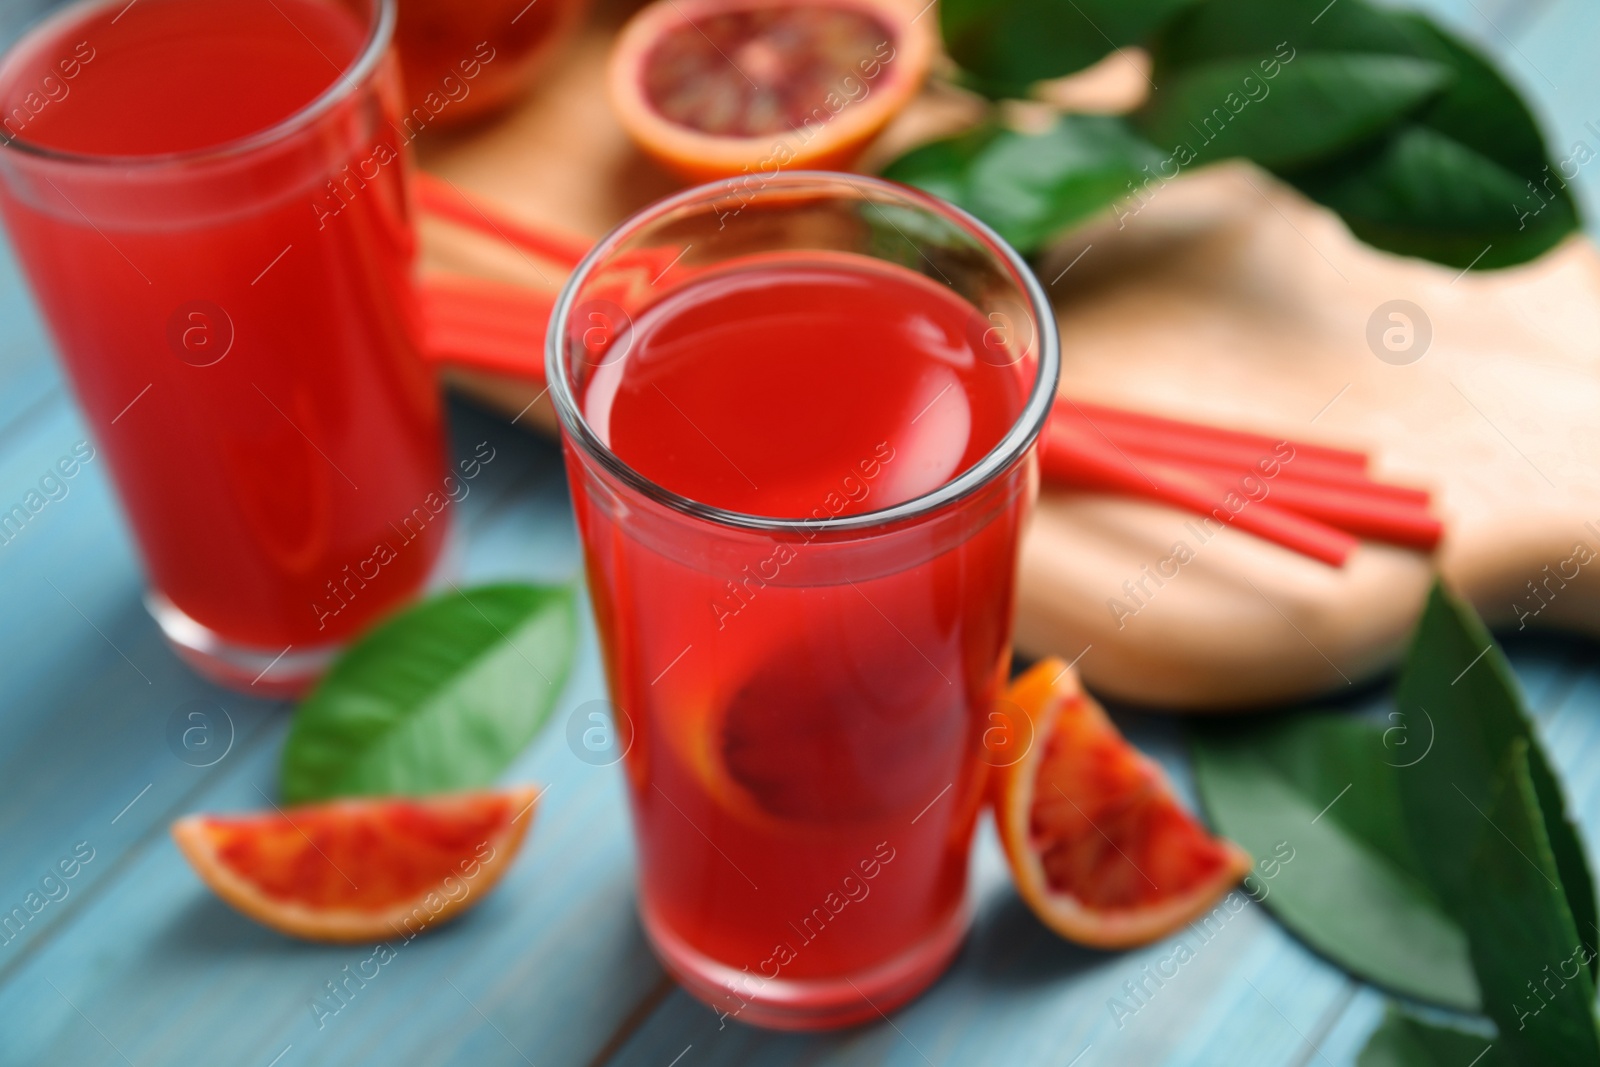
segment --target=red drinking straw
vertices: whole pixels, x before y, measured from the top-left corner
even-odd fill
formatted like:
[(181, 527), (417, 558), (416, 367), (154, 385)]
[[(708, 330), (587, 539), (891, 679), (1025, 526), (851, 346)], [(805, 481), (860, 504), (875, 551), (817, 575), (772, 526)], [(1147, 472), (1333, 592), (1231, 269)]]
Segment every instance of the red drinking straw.
[(1286, 481), (1269, 483), (1269, 500), (1278, 505), (1360, 537), (1431, 551), (1437, 546), (1443, 535), (1443, 524), (1424, 509), (1412, 504), (1398, 504), (1336, 489)]
[[(1105, 443), (1088, 438), (1080, 429), (1051, 423), (1042, 440), (1040, 457), (1043, 476), (1053, 482), (1154, 500), (1231, 525), (1334, 566), (1342, 566), (1358, 543), (1355, 538), (1326, 524), (1265, 502), (1250, 499), (1240, 490), (1222, 486), (1161, 462), (1136, 462)], [(1228, 506), (1230, 495), (1243, 503), (1237, 510)]]
[[(1426, 512), (1430, 499), (1428, 492), (1414, 487), (1375, 481), (1367, 474), (1350, 469), (1327, 466), (1308, 468), (1301, 465), (1297, 460), (1281, 464), (1272, 476), (1276, 484), (1292, 482), (1312, 490), (1324, 489), (1349, 493), (1368, 499), (1412, 506)], [(1228, 481), (1236, 480), (1245, 473), (1264, 474), (1261, 470), (1253, 465), (1245, 470), (1233, 465), (1181, 457), (1143, 453), (1130, 443), (1118, 440), (1116, 444), (1135, 455), (1151, 455), (1163, 462), (1189, 470), (1201, 476)]]
[[(1298, 469), (1328, 481), (1364, 481), (1366, 460), (1364, 455), (1265, 437), (1247, 443), (1232, 439), (1239, 433), (1191, 423), (1178, 432), (1167, 427), (1143, 429), (1130, 423), (1086, 415), (1081, 405), (1067, 398), (1056, 403), (1051, 422), (1075, 424), (1125, 452), (1154, 459), (1204, 463), (1237, 469), (1242, 473), (1263, 465), (1276, 466), (1288, 455)], [(1347, 456), (1360, 456), (1359, 465), (1349, 460)]]
[(426, 355), (438, 362), (543, 382), (543, 345), (555, 297), (536, 290), (479, 279), (435, 275), (424, 281), (419, 288), (423, 322), (423, 345)]
[(423, 172), (416, 172), (414, 185), (419, 205), (425, 212), (516, 246), (569, 269), (575, 267), (586, 255), (592, 243), (582, 237), (531, 226), (511, 220), (498, 211), (461, 192), (448, 182)]
[[(1248, 448), (1258, 457), (1271, 452), (1281, 439), (1259, 434), (1204, 425), (1112, 407), (1091, 402), (1063, 398), (1056, 403), (1057, 414), (1063, 408), (1098, 424), (1105, 424), (1125, 430), (1140, 431), (1139, 436), (1149, 440), (1191, 440), (1199, 438), (1218, 443), (1225, 443)], [(1295, 442), (1297, 455), (1364, 470), (1368, 462), (1367, 455), (1358, 451)]]

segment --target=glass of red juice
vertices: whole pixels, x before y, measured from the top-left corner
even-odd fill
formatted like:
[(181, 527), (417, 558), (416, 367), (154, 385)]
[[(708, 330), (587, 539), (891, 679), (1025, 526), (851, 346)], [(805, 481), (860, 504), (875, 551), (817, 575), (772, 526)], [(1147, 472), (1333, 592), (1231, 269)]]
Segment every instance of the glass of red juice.
[(905, 187), (853, 175), (796, 172), (704, 185), (643, 210), (603, 240), (567, 282), (548, 331), (547, 372), (558, 412), (638, 844), (642, 925), (665, 966), (724, 1019), (797, 1030), (847, 1025), (895, 1008), (932, 983), (955, 953), (968, 925), (968, 850), (989, 768), (982, 745), (991, 707), (1008, 675), (1017, 542), (1038, 485), (1032, 446), (1054, 397), (1060, 354), (1046, 298), (1024, 263), (987, 228), (950, 205)]
[(215, 679), (263, 693), (302, 689), (351, 635), (424, 585), (439, 557), (457, 479), (446, 477), (439, 393), (418, 352), (412, 281), (415, 240), (405, 189), (406, 155), (395, 128), (401, 90), (390, 46), (394, 0), (115, 0), (69, 6), (33, 29), (0, 62), (0, 212), (132, 524), (150, 579), (147, 603), (169, 641), (192, 664)]

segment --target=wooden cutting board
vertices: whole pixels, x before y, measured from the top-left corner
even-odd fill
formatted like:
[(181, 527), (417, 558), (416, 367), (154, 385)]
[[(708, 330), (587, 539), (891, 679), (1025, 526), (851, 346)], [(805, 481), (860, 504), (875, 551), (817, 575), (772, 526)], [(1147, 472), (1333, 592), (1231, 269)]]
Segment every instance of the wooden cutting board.
[[(1372, 452), (1380, 476), (1432, 489), (1449, 534), (1435, 557), (1367, 542), (1342, 569), (1329, 567), (1232, 529), (1206, 536), (1191, 517), (1164, 507), (1093, 494), (1045, 492), (1023, 548), (1017, 627), (1019, 649), (1076, 660), (1088, 685), (1112, 697), (1178, 710), (1216, 710), (1290, 702), (1356, 684), (1397, 662), (1436, 566), (1497, 626), (1570, 628), (1600, 635), (1600, 259), (1590, 241), (1575, 237), (1533, 265), (1472, 275), (1375, 251), (1352, 238), (1338, 219), (1249, 165), (1227, 163), (1169, 183), (1136, 212), (1077, 230), (1044, 258), (1040, 272), (1056, 307), (1063, 341), (1063, 390), (1076, 397)], [(634, 151), (605, 103), (602, 66), (620, 13), (603, 8), (523, 104), (490, 126), (421, 143), (421, 164), (464, 191), (494, 202), (515, 218), (596, 237), (628, 213), (681, 186)], [(427, 222), (424, 229), (426, 267), (555, 289), (563, 279), (550, 266), (446, 224)], [(863, 167), (974, 120), (978, 104), (953, 90), (932, 88), (884, 136)], [(538, 384), (452, 371), (453, 384), (513, 414), (539, 395)], [(1111, 65), (1074, 80), (1063, 92), (1114, 103), (1138, 73)], [(553, 428), (553, 417), (542, 400), (520, 422)]]

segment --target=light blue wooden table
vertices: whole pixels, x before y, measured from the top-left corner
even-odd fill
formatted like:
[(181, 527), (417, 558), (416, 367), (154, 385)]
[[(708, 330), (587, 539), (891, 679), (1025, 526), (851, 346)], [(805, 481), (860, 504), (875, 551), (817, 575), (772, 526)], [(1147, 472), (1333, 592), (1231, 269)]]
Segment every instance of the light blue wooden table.
[[(168, 652), (140, 605), (140, 568), (100, 463), (92, 463), (0, 556), (0, 911), (10, 911), (74, 847), (94, 852), (68, 892), (0, 946), (0, 1064), (97, 1065), (517, 1064), (688, 1067), (711, 1064), (1096, 1065), (1351, 1065), (1381, 1012), (1383, 996), (1312, 954), (1256, 906), (1248, 907), (1143, 1009), (1118, 1027), (1106, 1002), (1170, 945), (1111, 955), (1064, 944), (1036, 922), (1012, 891), (991, 829), (985, 825), (974, 855), (977, 925), (954, 967), (930, 992), (886, 1022), (821, 1037), (775, 1035), (728, 1024), (675, 988), (651, 957), (634, 916), (634, 870), (620, 772), (581, 763), (567, 748), (561, 727), (571, 710), (604, 694), (591, 633), (549, 728), (507, 775), (550, 786), (526, 850), (498, 892), (460, 922), (412, 942), (338, 1013), (318, 1020), (309, 1003), (368, 950), (312, 946), (282, 938), (236, 915), (200, 885), (168, 839), (167, 824), (191, 810), (256, 809), (273, 789), (287, 718), (285, 704), (243, 698), (201, 683)], [(500, 452), (460, 509), (466, 578), (573, 579), (581, 562), (556, 449), (467, 406), (453, 406), (456, 450), (489, 439)], [(1580, 140), (1600, 150), (1600, 8), (1583, 0), (1440, 0), (1429, 7), (1498, 57), (1537, 106), (1561, 158)], [(75, 408), (10, 255), (0, 247), (0, 506), (18, 500), (73, 443), (98, 435)], [(1600, 853), (1600, 673), (1592, 645), (1548, 639), (1509, 648), (1594, 855)], [(195, 768), (177, 758), (165, 739), (169, 715), (194, 699), (225, 709), (233, 729), (232, 749), (211, 767)], [(1123, 713), (1122, 726), (1188, 787), (1182, 723)], [(0, 14), (0, 37), (13, 36), (34, 4), (16, 1)], [(1600, 167), (1579, 178), (1588, 218), (1600, 210)]]

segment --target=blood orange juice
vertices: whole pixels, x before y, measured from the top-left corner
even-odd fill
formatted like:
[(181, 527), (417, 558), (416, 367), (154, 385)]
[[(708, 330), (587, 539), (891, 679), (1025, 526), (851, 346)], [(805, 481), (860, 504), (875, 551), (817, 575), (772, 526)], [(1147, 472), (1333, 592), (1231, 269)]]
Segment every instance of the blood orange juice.
[[(944, 967), (966, 927), (967, 852), (988, 769), (981, 757), (986, 715), (1007, 673), (1015, 551), (1035, 479), (1029, 446), (1055, 378), (1053, 337), (1042, 360), (1029, 280), (992, 238), (945, 206), (885, 184), (799, 174), (776, 182), (805, 192), (716, 227), (716, 188), (687, 193), (612, 236), (570, 282), (552, 332), (551, 364), (618, 730), (623, 739), (641, 867), (641, 914), (656, 950), (681, 981), (726, 1017), (784, 1027), (842, 1026), (912, 997)], [(874, 252), (916, 222), (913, 211), (968, 228), (966, 244), (928, 273)], [(895, 209), (900, 223), (872, 226), (862, 206)]]
[(149, 569), (152, 608), (168, 637), (193, 662), (226, 681), (279, 689), (302, 685), (341, 641), (418, 588), (434, 564), (447, 524), (440, 410), (435, 388), (415, 349), (411, 281), (414, 242), (393, 122), (399, 86), (386, 48), (393, 8), (312, 0), (124, 0), (70, 8), (33, 31), (0, 62), (0, 210), (113, 474)]

